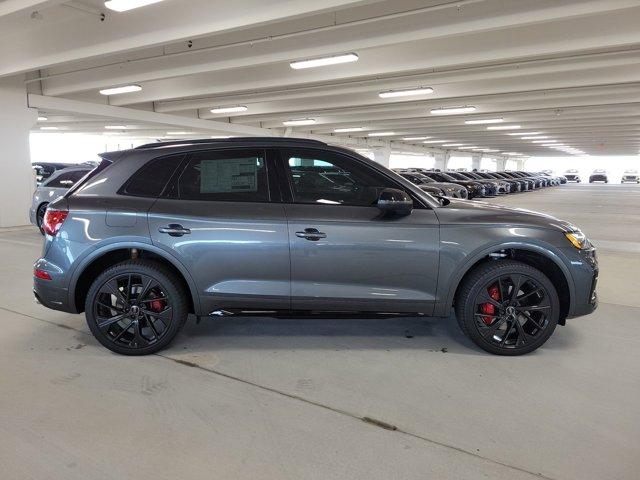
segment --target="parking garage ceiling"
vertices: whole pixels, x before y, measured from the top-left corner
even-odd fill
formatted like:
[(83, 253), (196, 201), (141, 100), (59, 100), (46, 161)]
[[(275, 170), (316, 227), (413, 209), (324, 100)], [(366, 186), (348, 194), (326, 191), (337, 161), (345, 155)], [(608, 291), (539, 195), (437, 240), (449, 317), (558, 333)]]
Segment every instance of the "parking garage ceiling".
[[(220, 134), (241, 134), (267, 128), (279, 135), (330, 135), (338, 139), (391, 140), (397, 145), (419, 146), (492, 155), (555, 156), (568, 154), (613, 155), (638, 155), (640, 148), (640, 0), (406, 0), (370, 1), (238, 0), (230, 1), (190, 0), (187, 10), (182, 0), (165, 0), (143, 8), (121, 12), (110, 11), (101, 0), (64, 1), (6, 0), (0, 3), (0, 75), (24, 74), (34, 104), (43, 118), (35, 128), (61, 132), (122, 134), (154, 137), (212, 135), (216, 129), (202, 126), (227, 124)], [(132, 85), (141, 87), (129, 93), (102, 95), (99, 90)], [(190, 128), (173, 128), (167, 118), (182, 118)], [(320, 59), (320, 66), (307, 68), (295, 62)], [(130, 114), (120, 109), (98, 109), (105, 105), (125, 108)]]

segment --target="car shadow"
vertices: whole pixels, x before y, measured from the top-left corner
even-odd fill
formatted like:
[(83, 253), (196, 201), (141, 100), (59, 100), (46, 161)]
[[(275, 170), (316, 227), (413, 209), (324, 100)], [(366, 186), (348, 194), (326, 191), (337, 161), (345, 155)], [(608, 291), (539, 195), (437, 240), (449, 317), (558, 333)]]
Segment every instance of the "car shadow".
[(444, 318), (420, 317), (364, 318), (285, 318), (236, 316), (204, 319), (198, 324), (191, 317), (170, 349), (195, 351), (229, 349), (254, 349), (285, 350), (308, 349), (345, 350), (384, 350), (401, 349), (424, 350), (435, 352), (481, 355), (486, 354), (474, 345), (460, 330), (454, 317)]

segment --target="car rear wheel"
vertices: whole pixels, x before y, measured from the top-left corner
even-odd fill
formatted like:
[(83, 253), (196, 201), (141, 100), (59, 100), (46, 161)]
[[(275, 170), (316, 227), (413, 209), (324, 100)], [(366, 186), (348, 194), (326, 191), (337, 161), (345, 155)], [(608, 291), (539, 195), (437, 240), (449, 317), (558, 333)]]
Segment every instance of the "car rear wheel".
[(486, 263), (478, 267), (464, 280), (456, 300), (456, 316), (462, 331), (478, 346), (488, 352), (500, 355), (520, 355), (533, 351), (546, 342), (553, 332), (558, 322), (560, 311), (559, 298), (553, 285), (543, 273), (527, 264), (510, 260), (502, 260)]
[(85, 313), (88, 325), (95, 338), (104, 346), (117, 353), (128, 355), (142, 355), (154, 353), (166, 347), (175, 337), (186, 321), (188, 313), (186, 294), (175, 274), (159, 263), (140, 260), (131, 260), (116, 265), (106, 270), (96, 278), (89, 290), (85, 304)]
[(36, 214), (36, 220), (37, 226), (43, 236), (45, 234), (44, 227), (43, 229), (44, 218), (48, 204), (49, 203), (42, 203), (38, 208)]

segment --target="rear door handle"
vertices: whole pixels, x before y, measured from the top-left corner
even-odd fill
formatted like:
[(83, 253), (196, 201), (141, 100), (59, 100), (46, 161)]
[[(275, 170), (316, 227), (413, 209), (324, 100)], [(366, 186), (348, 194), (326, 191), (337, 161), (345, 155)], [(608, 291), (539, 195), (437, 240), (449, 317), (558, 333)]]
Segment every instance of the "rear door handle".
[(326, 233), (321, 232), (315, 228), (305, 228), (304, 231), (299, 231), (295, 233), (297, 237), (306, 239), (312, 241), (316, 241), (327, 237)]
[(161, 227), (157, 230), (161, 233), (164, 233), (174, 237), (179, 237), (191, 233), (191, 229), (185, 228), (179, 224), (170, 224), (165, 227)]

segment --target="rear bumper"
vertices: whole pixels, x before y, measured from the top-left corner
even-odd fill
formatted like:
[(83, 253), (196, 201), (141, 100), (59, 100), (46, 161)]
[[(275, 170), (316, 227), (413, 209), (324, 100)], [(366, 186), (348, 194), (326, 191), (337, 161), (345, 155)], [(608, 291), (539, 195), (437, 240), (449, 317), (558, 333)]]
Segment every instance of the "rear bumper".
[(37, 225), (36, 210), (32, 205), (29, 210), (29, 215), (30, 223), (33, 225)]
[(39, 259), (33, 267), (45, 271), (51, 276), (51, 280), (45, 280), (34, 277), (33, 291), (36, 301), (46, 307), (55, 310), (63, 311), (69, 313), (79, 313), (75, 310), (75, 306), (71, 304), (67, 284), (66, 277), (61, 273), (61, 269), (43, 259)]

